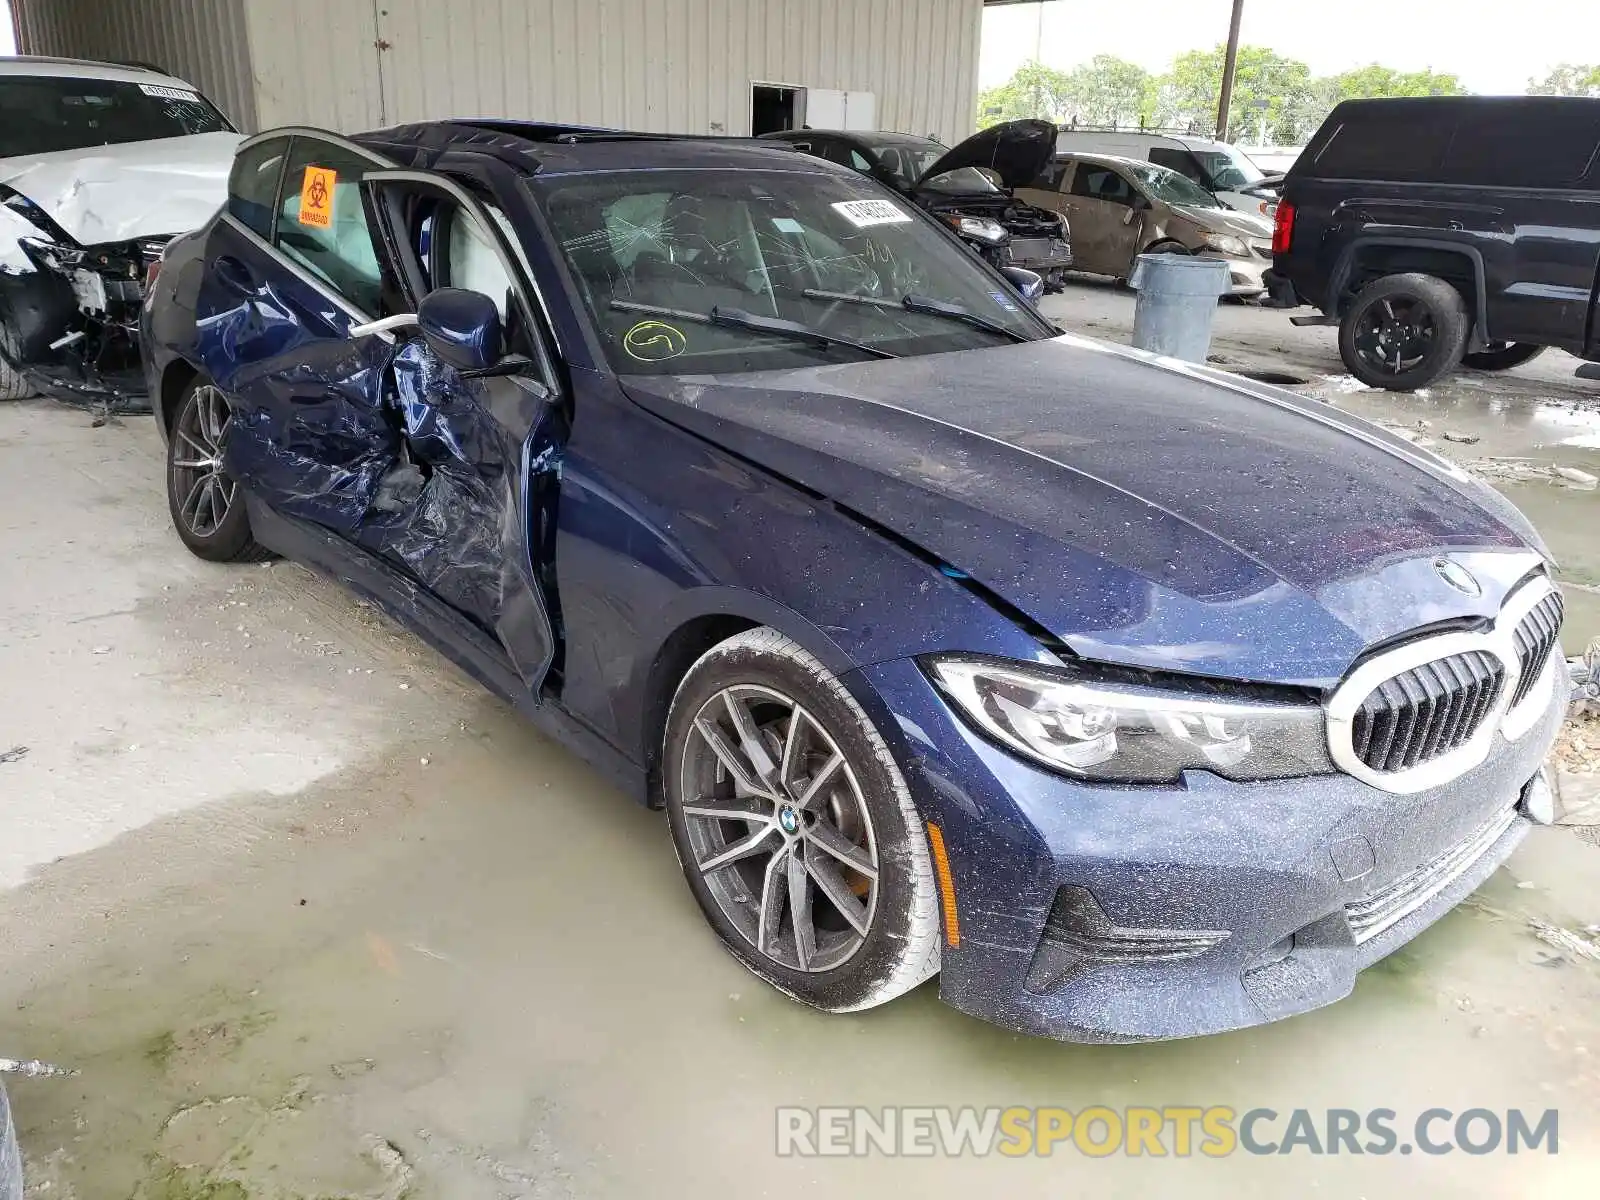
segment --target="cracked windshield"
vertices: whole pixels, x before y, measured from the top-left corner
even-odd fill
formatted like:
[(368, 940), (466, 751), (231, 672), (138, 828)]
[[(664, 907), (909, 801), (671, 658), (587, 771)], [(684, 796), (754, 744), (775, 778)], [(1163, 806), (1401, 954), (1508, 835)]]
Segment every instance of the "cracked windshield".
[(1029, 311), (1010, 286), (903, 201), (876, 187), (830, 175), (752, 172), (722, 178), (698, 172), (636, 172), (570, 183), (556, 181), (536, 188), (609, 360), (618, 373), (721, 373), (784, 368), (978, 348), (1050, 336), (1051, 330)]

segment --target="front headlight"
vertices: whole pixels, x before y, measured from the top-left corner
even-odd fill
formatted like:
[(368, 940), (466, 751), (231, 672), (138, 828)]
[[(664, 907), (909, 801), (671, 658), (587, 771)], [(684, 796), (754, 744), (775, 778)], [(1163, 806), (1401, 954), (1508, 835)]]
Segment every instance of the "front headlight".
[(989, 218), (960, 217), (954, 223), (957, 230), (961, 235), (993, 245), (1005, 241), (1008, 235), (1005, 229), (999, 222)]
[(1240, 239), (1229, 235), (1210, 233), (1202, 235), (1202, 242), (1206, 247), (1219, 253), (1243, 257), (1249, 254), (1248, 246)]
[(1023, 666), (976, 659), (946, 658), (931, 660), (928, 667), (936, 682), (980, 730), (1019, 753), (1078, 778), (1129, 783), (1176, 782), (1185, 770), (1204, 770), (1239, 781), (1297, 777), (1331, 772), (1322, 707), (1313, 703), (1274, 703), (1202, 693), (1207, 683), (1195, 680), (1196, 693), (1132, 684), (1074, 680)]

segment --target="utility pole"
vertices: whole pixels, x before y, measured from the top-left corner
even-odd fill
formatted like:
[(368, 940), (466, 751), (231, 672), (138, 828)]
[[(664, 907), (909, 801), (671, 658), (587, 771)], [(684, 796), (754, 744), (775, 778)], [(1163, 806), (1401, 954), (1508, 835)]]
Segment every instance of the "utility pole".
[(1226, 141), (1229, 133), (1229, 117), (1236, 72), (1241, 23), (1244, 0), (1233, 0), (1231, 21), (1222, 78), (1216, 132), (1217, 141)]

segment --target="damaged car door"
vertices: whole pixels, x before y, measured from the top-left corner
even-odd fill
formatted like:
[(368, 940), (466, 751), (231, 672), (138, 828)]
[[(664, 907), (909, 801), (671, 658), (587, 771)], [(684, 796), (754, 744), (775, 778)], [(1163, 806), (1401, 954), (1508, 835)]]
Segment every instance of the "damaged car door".
[(356, 542), (402, 569), (449, 606), (497, 638), (520, 677), (535, 695), (554, 659), (554, 542), (559, 463), (566, 427), (553, 361), (505, 217), (444, 176), (414, 170), (368, 173), (368, 200), (410, 311), (353, 331), (390, 329), (406, 339), (396, 347), (385, 373), (385, 394), (402, 443), (355, 534)]
[[(228, 476), (279, 517), (322, 530), (379, 557), (497, 642), (526, 687), (536, 694), (553, 657), (554, 638), (535, 558), (547, 525), (535, 511), (546, 495), (541, 467), (531, 461), (549, 430), (549, 361), (528, 320), (522, 287), (482, 208), (443, 177), (396, 171), (383, 158), (336, 138), (298, 133), (244, 147), (230, 185), (229, 213), (210, 234), (196, 316), (202, 365), (232, 408), (208, 446), (186, 447), (199, 457), (219, 451)], [(474, 374), (440, 356), (440, 343), (420, 332), (429, 293), (453, 284), (457, 290), (482, 289), (494, 305), (493, 328), (476, 331), (498, 359)], [(500, 356), (502, 339), (530, 353)]]
[(1141, 236), (1139, 208), (1143, 198), (1123, 175), (1106, 165), (1077, 161), (1070, 184), (1063, 193), (1063, 201), (1072, 225), (1078, 268), (1089, 272), (1124, 277), (1129, 273)]
[(246, 145), (238, 156), (230, 182), (227, 214), (209, 232), (204, 254), (207, 265), (196, 301), (197, 348), (205, 371), (234, 406), (226, 430), (200, 431), (196, 462), (219, 451), (230, 476), (282, 513), (350, 536), (371, 506), (381, 479), (400, 451), (400, 437), (385, 407), (384, 374), (395, 349), (393, 338), (351, 337), (352, 327), (401, 310), (398, 288), (386, 275), (364, 207), (360, 181), (363, 173), (389, 164), (349, 143), (297, 134)]

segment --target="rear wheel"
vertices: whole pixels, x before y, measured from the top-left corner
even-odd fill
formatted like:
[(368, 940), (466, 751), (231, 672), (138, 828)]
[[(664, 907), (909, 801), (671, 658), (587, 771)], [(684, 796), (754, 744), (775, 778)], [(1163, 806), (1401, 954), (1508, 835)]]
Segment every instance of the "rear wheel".
[(663, 771), (669, 822), (680, 866), (705, 916), (730, 952), (751, 971), (796, 999), (829, 1012), (853, 1011), (885, 1003), (930, 977), (939, 965), (939, 920), (931, 861), (924, 830), (900, 771), (879, 734), (849, 692), (808, 652), (774, 629), (752, 630), (717, 645), (694, 664), (680, 685), (667, 720)]
[(167, 462), (169, 508), (176, 531), (189, 549), (200, 558), (216, 562), (255, 562), (272, 558), (271, 553), (254, 541), (238, 484), (224, 470), (221, 451), (233, 411), (223, 391), (202, 376), (193, 380), (180, 402), (169, 440)]
[(1464, 355), (1462, 365), (1472, 369), (1491, 372), (1510, 369), (1528, 362), (1542, 354), (1547, 347), (1532, 344), (1499, 342), (1491, 344), (1482, 351)]
[(1341, 321), (1339, 341), (1341, 356), (1350, 373), (1369, 386), (1404, 392), (1424, 387), (1456, 368), (1462, 358), (1471, 323), (1464, 298), (1452, 285), (1438, 278), (1415, 272), (1381, 277), (1360, 290)]

